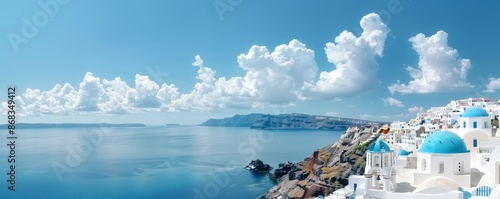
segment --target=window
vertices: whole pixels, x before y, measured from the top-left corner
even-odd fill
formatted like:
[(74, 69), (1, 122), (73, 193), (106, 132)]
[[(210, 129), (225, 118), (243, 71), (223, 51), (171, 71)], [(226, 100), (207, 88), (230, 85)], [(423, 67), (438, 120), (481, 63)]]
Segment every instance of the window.
[(426, 168), (426, 160), (424, 159), (422, 159), (421, 164), (422, 170), (424, 170), (425, 172)]
[(462, 169), (463, 163), (463, 161), (459, 161), (458, 164), (458, 169), (459, 173), (463, 173), (463, 167)]
[(477, 122), (475, 120), (473, 123), (473, 128), (477, 128)]
[(379, 167), (380, 166), (380, 162), (379, 157), (377, 154), (376, 156), (374, 156), (375, 167)]
[(473, 140), (473, 147), (477, 147), (477, 139), (475, 137)]
[(367, 155), (367, 163), (370, 167), (371, 165), (371, 156), (369, 152)]
[(439, 164), (439, 174), (443, 174), (444, 172), (444, 163), (442, 160)]
[(464, 120), (463, 124), (463, 128), (466, 128), (466, 122)]
[(485, 120), (484, 124), (484, 128), (487, 128), (487, 122)]
[(388, 165), (389, 159), (387, 158), (389, 158), (388, 155), (385, 155), (384, 160), (384, 167), (388, 167)]
[[(498, 180), (500, 182), (500, 174), (498, 174)], [(499, 169), (499, 171), (500, 171), (500, 164), (498, 169)], [(500, 172), (499, 172), (500, 173)]]

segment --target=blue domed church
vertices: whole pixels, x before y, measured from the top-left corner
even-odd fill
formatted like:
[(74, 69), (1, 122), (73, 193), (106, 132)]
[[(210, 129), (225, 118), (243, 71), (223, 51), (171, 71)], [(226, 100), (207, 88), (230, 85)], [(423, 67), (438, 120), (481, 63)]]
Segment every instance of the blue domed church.
[(367, 152), (365, 171), (365, 190), (367, 191), (372, 188), (378, 189), (382, 189), (386, 191), (391, 191), (393, 187), (392, 185), (394, 180), (392, 177), (392, 167), (394, 163), (394, 151), (390, 149), (389, 145), (387, 143), (383, 142), (381, 138), (379, 138), (371, 145)]
[(424, 182), (437, 177), (443, 179), (448, 179), (459, 183), (460, 187), (471, 187), (471, 181), (470, 172), (471, 168), (470, 161), (470, 152), (461, 137), (454, 133), (449, 131), (439, 131), (430, 135), (426, 138), (417, 154), (417, 168), (414, 174), (414, 186), (418, 186)]
[(468, 132), (466, 131), (476, 130), (484, 132), (486, 135), (490, 136), (492, 135), (491, 126), (491, 119), (488, 113), (488, 112), (481, 108), (477, 107), (470, 107), (465, 110), (462, 114), (459, 121), (460, 127), (462, 130), (462, 134)]

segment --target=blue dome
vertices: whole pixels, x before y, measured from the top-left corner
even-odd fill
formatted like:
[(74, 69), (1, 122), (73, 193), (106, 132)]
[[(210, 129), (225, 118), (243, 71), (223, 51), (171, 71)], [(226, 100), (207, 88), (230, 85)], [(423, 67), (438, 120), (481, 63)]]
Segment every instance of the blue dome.
[(398, 156), (408, 156), (409, 154), (409, 152), (403, 149), (399, 151)]
[(476, 107), (470, 107), (472, 108), (467, 108), (462, 115), (462, 117), (488, 117), (489, 115), (484, 109)]
[(463, 140), (459, 136), (452, 132), (448, 131), (438, 131), (428, 136), (424, 141), (420, 150), (420, 152), (427, 153), (437, 153), (441, 154), (460, 153), (464, 153), (469, 152)]
[(373, 143), (372, 144), (369, 149), (369, 152), (383, 152), (387, 151), (387, 152), (391, 151), (389, 145), (382, 141), (383, 140), (379, 138)]

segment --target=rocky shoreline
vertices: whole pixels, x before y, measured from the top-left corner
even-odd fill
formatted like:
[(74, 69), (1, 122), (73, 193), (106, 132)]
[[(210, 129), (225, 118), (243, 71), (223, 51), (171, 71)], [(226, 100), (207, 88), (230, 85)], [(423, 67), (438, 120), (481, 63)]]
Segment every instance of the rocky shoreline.
[(369, 148), (370, 144), (378, 138), (382, 124), (372, 124), (364, 126), (356, 126), (349, 129), (342, 135), (338, 142), (330, 146), (326, 146), (313, 152), (311, 156), (300, 162), (289, 166), (290, 170), (285, 175), (280, 170), (281, 177), (276, 178), (279, 183), (270, 189), (261, 199), (274, 199), (281, 198), (296, 199), (313, 198), (319, 196), (325, 196), (347, 185), (349, 176), (354, 175), (363, 175), (365, 166), (365, 151)]

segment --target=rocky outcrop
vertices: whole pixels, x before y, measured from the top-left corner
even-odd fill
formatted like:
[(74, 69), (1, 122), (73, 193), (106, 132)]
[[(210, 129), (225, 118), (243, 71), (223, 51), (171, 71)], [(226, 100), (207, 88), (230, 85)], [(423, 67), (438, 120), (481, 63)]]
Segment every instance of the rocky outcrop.
[(255, 173), (267, 173), (274, 168), (272, 168), (272, 167), (267, 164), (264, 164), (261, 160), (257, 159), (258, 160), (253, 160), (244, 168), (251, 171)]
[[(279, 164), (277, 169), (274, 170), (274, 172), (269, 174), (269, 176), (270, 178), (275, 180), (279, 179), (283, 176), (289, 174), (293, 176), (289, 178), (295, 178), (294, 172), (296, 171), (296, 168), (294, 164), (288, 161), (289, 162)], [(291, 171), (293, 172), (290, 172)]]
[(211, 119), (199, 125), (204, 126), (215, 126), (238, 127), (248, 127), (256, 129), (308, 129), (331, 130), (345, 130), (351, 126), (360, 125), (365, 125), (375, 123), (372, 121), (348, 118), (335, 117), (314, 115), (300, 114), (299, 113), (274, 115), (253, 113), (248, 115), (235, 115), (235, 116), (222, 119)]
[(288, 174), (279, 178), (279, 183), (268, 191), (262, 198), (270, 199), (281, 198), (299, 199), (306, 198), (313, 198), (319, 196), (326, 196), (334, 191), (347, 185), (349, 176), (354, 175), (360, 175), (364, 173), (365, 163), (365, 153), (371, 143), (377, 139), (380, 133), (381, 124), (372, 124), (367, 126), (357, 127), (352, 127), (342, 135), (338, 142), (330, 146), (327, 146), (318, 150), (314, 151), (312, 155), (301, 162), (295, 164)]

